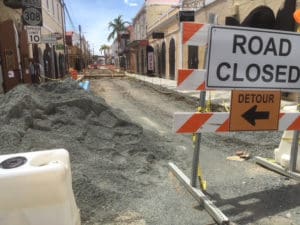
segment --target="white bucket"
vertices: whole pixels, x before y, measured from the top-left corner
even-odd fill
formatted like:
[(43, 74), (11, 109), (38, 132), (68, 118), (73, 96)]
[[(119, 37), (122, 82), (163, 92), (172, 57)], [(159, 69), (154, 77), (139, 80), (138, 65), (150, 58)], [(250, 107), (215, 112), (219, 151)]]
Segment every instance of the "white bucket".
[(22, 153), (0, 156), (0, 225), (80, 225), (80, 218), (79, 209), (77, 208), (72, 188), (72, 180), (70, 167), (69, 154), (65, 149), (56, 149), (34, 152)]
[[(293, 139), (293, 131), (284, 131), (279, 147), (274, 150), (275, 160), (278, 163), (285, 168), (289, 169), (290, 161), (291, 147)], [(298, 142), (298, 152), (296, 165), (296, 169), (299, 173), (300, 171), (300, 146)]]

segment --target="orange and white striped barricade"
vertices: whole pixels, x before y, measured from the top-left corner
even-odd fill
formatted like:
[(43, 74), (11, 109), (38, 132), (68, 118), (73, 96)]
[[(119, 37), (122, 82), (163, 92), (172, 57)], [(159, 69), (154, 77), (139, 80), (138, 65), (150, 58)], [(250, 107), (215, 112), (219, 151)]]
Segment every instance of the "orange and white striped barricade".
[[(192, 133), (215, 132), (230, 132), (230, 114), (226, 112), (203, 113), (195, 112), (197, 113), (191, 112), (178, 112), (174, 114), (174, 124), (173, 128), (174, 132), (179, 133)], [(290, 130), (300, 130), (300, 112), (296, 112), (294, 113), (280, 113), (278, 128), (279, 131)]]
[(203, 46), (207, 45), (208, 41), (208, 34), (210, 25), (208, 24), (199, 23), (189, 22), (184, 22), (182, 25), (182, 42), (184, 45), (197, 46)]
[(190, 90), (202, 91), (206, 90), (205, 85), (205, 79), (206, 70), (196, 69), (180, 69), (178, 71), (177, 90), (183, 90), (192, 91)]
[(279, 124), (279, 128), (277, 129), (281, 131), (288, 130), (300, 130), (300, 113), (296, 112), (292, 113), (280, 113)]
[(194, 113), (186, 112), (178, 112), (174, 114), (174, 124), (173, 128), (176, 133), (191, 133), (214, 132), (225, 132), (229, 131), (229, 117), (230, 119), (229, 113), (225, 112), (213, 113), (202, 113), (198, 112)]

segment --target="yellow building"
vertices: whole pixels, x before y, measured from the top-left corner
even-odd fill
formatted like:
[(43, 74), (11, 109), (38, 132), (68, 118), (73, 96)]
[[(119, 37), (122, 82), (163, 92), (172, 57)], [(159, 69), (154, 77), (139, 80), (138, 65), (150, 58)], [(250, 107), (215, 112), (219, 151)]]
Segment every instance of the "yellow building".
[(41, 28), (41, 43), (37, 44), (30, 44), (32, 51), (32, 56), (35, 60), (44, 65), (44, 72), (46, 77), (53, 78), (58, 78), (64, 76), (67, 70), (66, 66), (65, 53), (66, 55), (65, 46), (65, 29), (64, 6), (64, 2), (61, 0), (42, 0), (42, 5), (43, 25)]
[[(132, 54), (135, 55), (133, 56), (131, 62), (135, 64), (136, 72), (142, 74), (150, 74), (148, 75), (156, 74), (161, 76), (165, 76), (165, 68), (161, 68), (160, 70), (154, 68), (162, 67), (165, 63), (160, 63), (158, 67), (158, 62), (166, 60), (162, 57), (160, 60), (155, 59), (155, 46), (152, 45), (149, 38), (149, 30), (153, 24), (157, 24), (157, 20), (167, 13), (179, 4), (180, 0), (147, 0), (144, 5), (141, 9), (137, 14), (133, 21), (133, 33), (134, 37), (130, 45), (131, 49), (133, 49)], [(161, 71), (161, 72), (157, 73), (157, 71)]]
[[(190, 68), (192, 69), (205, 67), (205, 57), (206, 47), (192, 46), (182, 44), (182, 30), (180, 20), (184, 19), (184, 15), (188, 21), (189, 13), (194, 11), (194, 21), (198, 23), (212, 23), (224, 25), (236, 25), (249, 26), (273, 29), (290, 30), (294, 30), (294, 23), (292, 13), (295, 9), (295, 4), (299, 5), (299, 1), (283, 0), (254, 0), (250, 1), (246, 0), (182, 0), (177, 6), (173, 5), (163, 14), (150, 22), (147, 23), (147, 38), (150, 44), (154, 49), (154, 74), (160, 76), (170, 79), (177, 79), (177, 70), (180, 68)], [(262, 17), (257, 20), (253, 19), (253, 14), (255, 18)]]
[[(19, 83), (40, 82), (42, 77), (57, 78), (64, 76), (66, 71), (65, 60), (65, 33), (64, 4), (63, 0), (43, 0), (32, 3), (31, 1), (26, 2), (19, 0), (5, 0), (0, 2), (0, 27), (1, 31), (0, 40), (1, 65), (0, 86), (0, 90), (8, 91)], [(30, 72), (30, 61), (34, 66), (34, 73)], [(35, 17), (29, 16), (32, 11)], [(34, 74), (33, 76), (28, 74)]]

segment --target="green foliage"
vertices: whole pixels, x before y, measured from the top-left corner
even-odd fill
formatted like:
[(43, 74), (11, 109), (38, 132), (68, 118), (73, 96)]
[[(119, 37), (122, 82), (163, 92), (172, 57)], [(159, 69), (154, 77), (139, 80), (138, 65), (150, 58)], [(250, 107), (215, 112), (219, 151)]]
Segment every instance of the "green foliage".
[(108, 27), (109, 30), (112, 30), (107, 39), (109, 41), (114, 39), (119, 36), (118, 35), (118, 34), (123, 31), (126, 31), (126, 24), (130, 24), (129, 22), (125, 21), (123, 21), (122, 16), (123, 15), (119, 15), (118, 17), (113, 20), (114, 21), (109, 22)]
[(99, 50), (99, 51), (105, 55), (107, 54), (110, 48), (110, 46), (103, 44), (103, 46), (102, 44)]

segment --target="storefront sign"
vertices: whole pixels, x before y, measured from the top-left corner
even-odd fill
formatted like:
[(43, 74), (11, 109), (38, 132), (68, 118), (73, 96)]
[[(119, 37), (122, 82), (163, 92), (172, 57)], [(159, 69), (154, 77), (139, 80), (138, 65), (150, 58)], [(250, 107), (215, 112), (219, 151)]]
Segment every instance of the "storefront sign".
[(154, 71), (154, 52), (148, 52), (148, 71)]
[(51, 34), (49, 35), (42, 35), (42, 43), (55, 44), (56, 44), (57, 40), (55, 36), (52, 36)]

